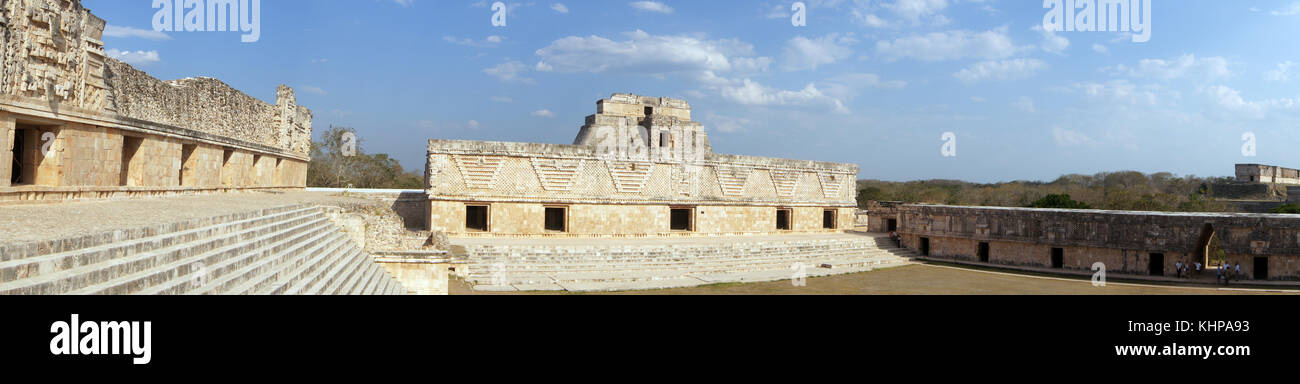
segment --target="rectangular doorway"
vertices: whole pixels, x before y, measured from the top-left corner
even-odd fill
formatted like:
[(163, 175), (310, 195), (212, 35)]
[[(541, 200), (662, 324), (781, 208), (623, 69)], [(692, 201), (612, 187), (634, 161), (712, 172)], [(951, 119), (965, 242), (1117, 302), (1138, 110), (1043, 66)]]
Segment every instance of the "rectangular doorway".
[(485, 205), (466, 205), (466, 232), (489, 232), (489, 206)]
[(791, 230), (792, 226), (791, 224), (792, 210), (786, 209), (777, 209), (776, 214), (776, 229), (782, 231), (787, 231)]
[(898, 227), (898, 224), (897, 219), (887, 219), (886, 222), (886, 232), (892, 232), (897, 231)]
[(1149, 275), (1154, 276), (1164, 276), (1164, 263), (1165, 255), (1162, 253), (1151, 253), (1149, 256), (1149, 266), (1148, 264)]
[(694, 231), (693, 212), (693, 208), (672, 208), (670, 211), (670, 230), (675, 231)]
[(922, 236), (919, 240), (919, 251), (921, 256), (930, 256), (930, 239)]
[(828, 209), (823, 211), (823, 229), (837, 229), (836, 220), (836, 210)]
[(564, 207), (546, 207), (545, 209), (544, 230), (552, 232), (567, 232), (567, 209)]
[(24, 128), (17, 128), (14, 132), (12, 150), (11, 165), (10, 184), (14, 186), (35, 184), (35, 151), (33, 146), (36, 140), (36, 129)]
[(181, 154), (181, 166), (179, 172), (179, 186), (193, 186), (196, 184), (193, 172), (194, 170), (189, 166), (194, 153), (196, 151), (197, 145), (193, 144), (183, 144)]
[(1268, 280), (1269, 276), (1268, 257), (1255, 257), (1253, 260), (1253, 264), (1254, 270), (1253, 279), (1258, 280)]
[(1064, 252), (1063, 248), (1052, 248), (1051, 253), (1051, 257), (1050, 262), (1051, 268), (1056, 269), (1062, 269), (1064, 264)]
[(989, 262), (990, 258), (990, 244), (986, 242), (982, 242), (978, 244), (978, 253), (977, 253), (979, 261), (985, 263)]
[(131, 179), (141, 172), (143, 167), (137, 167), (133, 170), (131, 165), (136, 159), (140, 148), (143, 142), (143, 138), (127, 136), (123, 136), (123, 142), (119, 186), (135, 186), (136, 184)]

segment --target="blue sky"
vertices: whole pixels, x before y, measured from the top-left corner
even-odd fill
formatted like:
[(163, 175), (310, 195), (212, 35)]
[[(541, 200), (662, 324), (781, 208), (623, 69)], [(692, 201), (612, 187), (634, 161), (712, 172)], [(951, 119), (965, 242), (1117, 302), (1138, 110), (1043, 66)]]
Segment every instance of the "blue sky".
[[(1046, 10), (1040, 0), (806, 0), (806, 27), (792, 26), (790, 1), (509, 1), (505, 27), (493, 27), (491, 1), (378, 0), (262, 1), (260, 41), (241, 44), (238, 32), (153, 32), (151, 0), (84, 0), (85, 5), (109, 23), (105, 48), (160, 79), (213, 76), (255, 97), (273, 102), (275, 85), (285, 83), (297, 89), (299, 103), (313, 109), (317, 133), (332, 124), (356, 127), (368, 153), (391, 153), (409, 169), (423, 168), (424, 142), (429, 138), (570, 143), (597, 100), (619, 91), (687, 99), (710, 135), (715, 152), (856, 163), (864, 179), (907, 180), (939, 178), (975, 181), (1050, 180), (1062, 174), (1126, 170), (1212, 176), (1232, 174), (1234, 163), (1266, 163), (1300, 168), (1300, 16), (1299, 1), (1153, 0), (1150, 42), (1136, 43), (1123, 32), (1049, 32), (1041, 28)], [(942, 156), (944, 132), (956, 134), (956, 157)], [(1257, 156), (1242, 156), (1242, 135), (1255, 134)]]

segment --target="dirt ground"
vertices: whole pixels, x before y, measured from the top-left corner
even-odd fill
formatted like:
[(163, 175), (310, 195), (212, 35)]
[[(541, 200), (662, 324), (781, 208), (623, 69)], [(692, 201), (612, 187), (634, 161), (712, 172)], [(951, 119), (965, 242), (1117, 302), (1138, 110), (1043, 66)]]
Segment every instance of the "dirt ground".
[[(618, 292), (593, 292), (581, 294), (656, 295), (1210, 295), (1233, 294), (1300, 294), (1300, 291), (1282, 291), (1272, 288), (1181, 286), (1156, 285), (1111, 281), (1104, 287), (1094, 287), (1089, 279), (1035, 275), (932, 264), (920, 264), (861, 273), (806, 279), (806, 286), (796, 287), (789, 281), (723, 284), (673, 289)], [(580, 294), (566, 292), (536, 292), (490, 293), (473, 291), (470, 285), (454, 278), (450, 283), (450, 295), (515, 294)]]

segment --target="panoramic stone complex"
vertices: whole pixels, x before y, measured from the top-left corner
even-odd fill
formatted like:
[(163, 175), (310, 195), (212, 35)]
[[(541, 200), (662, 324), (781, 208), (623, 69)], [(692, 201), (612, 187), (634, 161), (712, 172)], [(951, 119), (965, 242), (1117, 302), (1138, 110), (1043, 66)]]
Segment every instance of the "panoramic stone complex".
[(0, 6), (0, 61), (4, 64), (0, 86), (0, 201), (133, 196), (184, 193), (203, 193), (256, 188), (304, 188), (309, 158), (312, 114), (307, 108), (297, 105), (293, 89), (280, 85), (275, 104), (264, 103), (215, 79), (202, 78), (162, 81), (106, 55), (101, 37), (106, 23), (73, 0), (5, 1)]
[(1290, 185), (1300, 185), (1300, 170), (1268, 165), (1254, 164), (1237, 164), (1235, 167), (1236, 180), (1240, 182), (1253, 183), (1264, 183)]
[(905, 246), (925, 256), (1011, 266), (1089, 271), (1095, 262), (1102, 262), (1110, 273), (1152, 276), (1175, 276), (1177, 262), (1211, 264), (1214, 251), (1211, 240), (1216, 237), (1223, 256), (1228, 263), (1241, 265), (1242, 277), (1259, 280), (1300, 280), (1300, 218), (1284, 215), (1218, 213), (1179, 213), (943, 206), (927, 205), (904, 205), (898, 209), (901, 219), (899, 230)]
[(856, 204), (854, 186), (858, 170), (857, 165), (712, 153), (707, 134), (700, 124), (691, 120), (690, 104), (682, 100), (622, 94), (598, 101), (596, 115), (588, 116), (573, 145), (437, 140), (428, 141), (427, 186), (430, 229), (460, 236), (623, 236), (765, 234), (795, 232), (838, 232), (852, 228)]

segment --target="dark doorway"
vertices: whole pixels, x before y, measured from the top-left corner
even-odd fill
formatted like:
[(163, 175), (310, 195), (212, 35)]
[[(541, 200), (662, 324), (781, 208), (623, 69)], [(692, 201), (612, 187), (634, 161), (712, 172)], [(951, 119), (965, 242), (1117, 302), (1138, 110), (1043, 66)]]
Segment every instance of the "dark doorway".
[(562, 207), (547, 207), (545, 210), (545, 230), (550, 231), (564, 232), (567, 231), (566, 208)]
[(1256, 257), (1253, 259), (1254, 269), (1253, 279), (1258, 280), (1269, 280), (1268, 263), (1268, 257)]
[(778, 209), (776, 212), (776, 229), (779, 230), (786, 231), (791, 230), (791, 221), (792, 211), (787, 209)]
[(1213, 240), (1216, 235), (1212, 223), (1205, 223), (1202, 228), (1198, 241), (1198, 246), (1196, 249), (1196, 259), (1204, 265), (1209, 265), (1210, 259), (1215, 252), (1215, 243)]
[(10, 182), (14, 186), (26, 184), (33, 184), (34, 176), (27, 168), (33, 165), (33, 159), (28, 157), (26, 150), (30, 143), (34, 130), (20, 128), (15, 130), (13, 137), (14, 141), (13, 143)]
[(898, 224), (896, 219), (887, 219), (886, 222), (887, 231), (885, 232), (893, 232), (897, 230)]
[(190, 184), (197, 184), (192, 180), (187, 180), (187, 177), (193, 179), (192, 171), (189, 169), (190, 161), (198, 145), (190, 144), (182, 144), (181, 165), (179, 173), (179, 186), (193, 186)]
[(836, 220), (836, 210), (824, 210), (823, 215), (823, 229), (837, 229)]
[(123, 143), (119, 185), (122, 186), (131, 186), (131, 177), (135, 175), (132, 171), (131, 163), (135, 160), (137, 154), (143, 142), (143, 138), (123, 136)]
[(1149, 275), (1154, 276), (1164, 276), (1164, 263), (1165, 255), (1162, 253), (1151, 253), (1149, 256)]
[(693, 209), (687, 208), (676, 208), (671, 209), (670, 218), (670, 229), (674, 231), (694, 231), (692, 216)]
[(985, 263), (989, 262), (990, 258), (990, 247), (989, 243), (985, 242), (978, 243), (978, 257), (979, 261)]
[(930, 256), (930, 238), (920, 237), (919, 240), (919, 250), (921, 256)]
[(470, 231), (489, 232), (489, 207), (481, 205), (468, 205), (466, 208), (466, 230)]
[(1064, 265), (1064, 248), (1052, 248), (1051, 253), (1051, 268), (1058, 269), (1062, 269)]
[(648, 117), (654, 114), (654, 108), (652, 107), (644, 107), (644, 115)]

